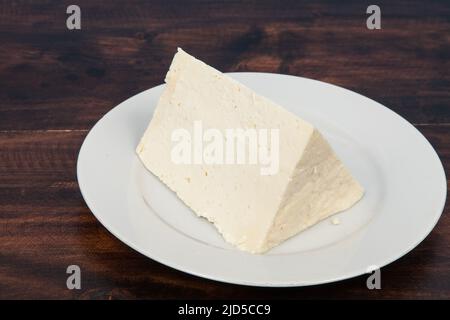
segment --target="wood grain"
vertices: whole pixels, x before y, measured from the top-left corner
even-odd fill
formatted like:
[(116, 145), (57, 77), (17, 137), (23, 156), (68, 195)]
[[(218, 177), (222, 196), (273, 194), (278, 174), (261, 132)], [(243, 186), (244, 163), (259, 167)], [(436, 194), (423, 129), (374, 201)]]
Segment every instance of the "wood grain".
[[(450, 6), (447, 1), (378, 1), (382, 11), (382, 30), (370, 31), (365, 28), (365, 5), (359, 1), (340, 2), (330, 1), (244, 1), (76, 1), (82, 9), (82, 31), (68, 31), (65, 26), (67, 1), (0, 1), (0, 298), (110, 299), (163, 298), (450, 298), (450, 221), (448, 204), (436, 228), (415, 250), (382, 270), (383, 290), (371, 291), (365, 287), (366, 276), (332, 284), (305, 288), (256, 288), (224, 284), (187, 275), (150, 260), (124, 245), (97, 222), (83, 201), (76, 180), (76, 159), (81, 144), (88, 131), (99, 118), (113, 107), (130, 96), (162, 82), (176, 47), (181, 47), (223, 71), (254, 71), (286, 73), (322, 80), (354, 90), (384, 104), (416, 125), (438, 151), (448, 178), (450, 174), (450, 64)], [(72, 263), (82, 267), (83, 287), (81, 291), (67, 291), (65, 268)]]

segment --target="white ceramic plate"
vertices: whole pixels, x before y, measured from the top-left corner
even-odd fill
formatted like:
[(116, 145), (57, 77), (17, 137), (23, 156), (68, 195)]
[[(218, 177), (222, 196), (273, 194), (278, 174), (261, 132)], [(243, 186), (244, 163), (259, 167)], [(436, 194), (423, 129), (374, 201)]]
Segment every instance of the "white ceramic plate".
[(202, 277), (231, 283), (261, 286), (301, 286), (331, 282), (365, 274), (370, 266), (382, 267), (404, 255), (419, 244), (431, 231), (441, 215), (446, 200), (446, 178), (441, 162), (431, 145), (412, 125), (395, 113), (376, 102), (348, 90), (318, 81), (285, 75), (258, 73), (231, 73), (232, 77), (317, 126), (330, 142), (339, 156), (365, 188), (365, 197), (349, 210), (337, 215), (341, 222), (338, 226), (326, 220), (287, 241), (264, 255), (252, 255), (239, 251), (226, 243), (211, 224), (195, 215), (166, 187), (142, 166), (134, 151), (140, 138), (149, 122), (162, 90), (162, 85), (143, 92), (127, 100), (112, 110), (97, 123), (87, 136), (80, 151), (77, 170), (79, 185), (86, 203), (100, 222), (114, 235), (129, 246), (152, 259), (179, 270)]

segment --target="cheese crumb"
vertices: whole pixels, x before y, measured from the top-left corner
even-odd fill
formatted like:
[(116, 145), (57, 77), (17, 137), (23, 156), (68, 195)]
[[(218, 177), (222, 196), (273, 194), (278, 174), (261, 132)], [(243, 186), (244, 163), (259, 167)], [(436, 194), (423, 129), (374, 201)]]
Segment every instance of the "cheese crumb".
[(339, 225), (340, 223), (340, 222), (339, 218), (335, 217), (331, 220), (331, 223), (334, 225)]

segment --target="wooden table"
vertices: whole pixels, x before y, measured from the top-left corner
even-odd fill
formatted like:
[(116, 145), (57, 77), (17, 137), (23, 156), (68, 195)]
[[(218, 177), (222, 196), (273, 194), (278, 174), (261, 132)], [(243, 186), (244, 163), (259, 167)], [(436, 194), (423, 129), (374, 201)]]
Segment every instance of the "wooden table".
[[(75, 1), (82, 9), (82, 30), (69, 31), (66, 27), (68, 1), (0, 1), (0, 298), (110, 299), (123, 298), (440, 298), (450, 298), (450, 209), (448, 205), (435, 229), (418, 247), (401, 259), (382, 269), (382, 290), (367, 290), (365, 276), (328, 285), (300, 288), (254, 288), (209, 281), (179, 272), (151, 260), (132, 250), (109, 233), (94, 217), (82, 199), (76, 180), (76, 160), (81, 143), (91, 127), (109, 110), (130, 96), (161, 83), (177, 45), (223, 71), (259, 71), (292, 74), (329, 82), (358, 92), (384, 104), (414, 124), (429, 140), (436, 149), (444, 165), (446, 173), (450, 177), (450, 6), (448, 1), (377, 1), (382, 13), (382, 30), (366, 29), (366, 4), (360, 1), (341, 2), (333, 1), (249, 1), (241, 3), (234, 1)], [(82, 290), (66, 289), (66, 267), (73, 263), (82, 268)]]

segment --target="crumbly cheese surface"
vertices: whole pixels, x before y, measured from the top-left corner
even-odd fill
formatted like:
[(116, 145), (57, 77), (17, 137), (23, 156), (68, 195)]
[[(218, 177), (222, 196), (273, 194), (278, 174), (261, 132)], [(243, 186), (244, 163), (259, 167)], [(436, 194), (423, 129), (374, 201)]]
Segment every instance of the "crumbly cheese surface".
[[(263, 253), (290, 237), (337, 212), (347, 209), (362, 197), (363, 189), (347, 170), (321, 135), (312, 125), (234, 80), (179, 49), (174, 58), (166, 77), (166, 86), (155, 111), (153, 117), (136, 150), (145, 167), (176, 193), (178, 197), (198, 215), (206, 218), (214, 224), (225, 240), (242, 250), (254, 253)], [(227, 164), (177, 164), (172, 161), (171, 154), (173, 146), (172, 133), (179, 128), (192, 129), (195, 121), (201, 121), (205, 129), (212, 128), (224, 131), (233, 128), (279, 129), (279, 171), (272, 175), (261, 175), (259, 166), (252, 164), (231, 165)]]

